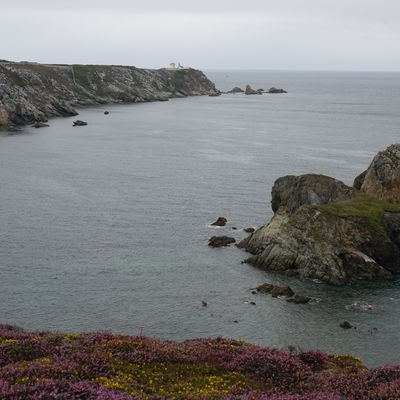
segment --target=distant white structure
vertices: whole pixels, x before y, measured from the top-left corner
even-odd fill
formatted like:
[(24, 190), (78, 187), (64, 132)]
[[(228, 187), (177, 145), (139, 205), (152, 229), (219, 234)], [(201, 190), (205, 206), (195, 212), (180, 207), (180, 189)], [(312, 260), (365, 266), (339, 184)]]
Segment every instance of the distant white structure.
[(185, 69), (185, 67), (181, 65), (181, 64), (179, 61), (177, 66), (175, 62), (171, 62), (169, 65), (168, 69), (172, 70)]

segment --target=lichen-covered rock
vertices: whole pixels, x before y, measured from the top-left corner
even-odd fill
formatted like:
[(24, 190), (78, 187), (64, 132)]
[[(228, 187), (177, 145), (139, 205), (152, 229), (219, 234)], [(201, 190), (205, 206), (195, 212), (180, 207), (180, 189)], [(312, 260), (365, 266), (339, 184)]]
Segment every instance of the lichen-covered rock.
[(165, 69), (153, 70), (124, 66), (84, 65), (45, 65), (33, 63), (22, 63), (0, 62), (0, 125), (21, 125), (44, 121), (51, 117), (77, 115), (76, 107), (83, 106), (113, 103), (134, 103), (152, 101), (164, 101), (174, 97), (182, 97), (196, 95), (206, 95), (219, 93), (214, 84), (200, 71), (193, 69), (171, 70)]
[(359, 189), (364, 192), (372, 194), (391, 203), (400, 205), (400, 144), (393, 144), (385, 150), (378, 153), (374, 158), (368, 169), (356, 178), (354, 183), (354, 187)]

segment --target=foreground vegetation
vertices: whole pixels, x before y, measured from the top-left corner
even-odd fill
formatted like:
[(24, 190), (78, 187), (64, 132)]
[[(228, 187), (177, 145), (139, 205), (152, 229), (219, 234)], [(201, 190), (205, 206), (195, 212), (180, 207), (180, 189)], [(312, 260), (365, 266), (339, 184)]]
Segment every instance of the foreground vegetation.
[(349, 356), (327, 355), (318, 351), (310, 351), (293, 354), (277, 350), (263, 348), (237, 341), (220, 338), (216, 339), (199, 339), (180, 343), (161, 341), (149, 338), (115, 335), (110, 333), (74, 334), (64, 334), (29, 332), (7, 325), (0, 325), (0, 398), (6, 400), (33, 399), (52, 400), (80, 399), (115, 400), (173, 399), (274, 400), (348, 400), (400, 399), (400, 365), (369, 369), (365, 368), (360, 361)]

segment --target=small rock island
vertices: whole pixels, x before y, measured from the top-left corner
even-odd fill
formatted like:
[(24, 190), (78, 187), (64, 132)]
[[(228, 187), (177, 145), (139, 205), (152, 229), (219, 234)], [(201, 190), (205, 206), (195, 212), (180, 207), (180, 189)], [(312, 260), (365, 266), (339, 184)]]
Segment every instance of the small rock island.
[(278, 179), (273, 186), (271, 203), (274, 215), (271, 221), (240, 242), (237, 246), (252, 254), (246, 261), (261, 268), (304, 279), (315, 279), (335, 285), (344, 285), (360, 279), (371, 280), (391, 277), (400, 272), (400, 144), (394, 144), (376, 155), (368, 169), (358, 176), (351, 187), (336, 179), (322, 175), (311, 174), (299, 176), (286, 176)]

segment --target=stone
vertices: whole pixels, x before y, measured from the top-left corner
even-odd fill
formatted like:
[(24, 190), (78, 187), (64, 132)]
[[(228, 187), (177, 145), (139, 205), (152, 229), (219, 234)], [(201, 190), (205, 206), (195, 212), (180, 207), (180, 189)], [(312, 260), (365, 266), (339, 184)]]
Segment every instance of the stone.
[(306, 304), (310, 302), (312, 298), (296, 294), (294, 296), (286, 300), (288, 302), (290, 302), (296, 304)]
[(222, 227), (226, 225), (227, 223), (227, 219), (224, 217), (218, 217), (218, 219), (210, 225), (214, 226), (218, 226)]
[(258, 94), (256, 90), (252, 89), (250, 85), (249, 84), (246, 86), (245, 93), (247, 95), (254, 95)]
[(255, 228), (251, 227), (247, 228), (246, 229), (245, 227), (244, 232), (249, 233), (253, 233), (255, 230)]
[(340, 323), (340, 327), (344, 329), (352, 329), (353, 327), (352, 323), (351, 325), (350, 322), (346, 321), (342, 321), (344, 322)]
[(42, 122), (36, 122), (36, 123), (32, 125), (32, 127), (37, 128), (49, 127), (50, 125), (47, 124)]
[(109, 111), (104, 111), (104, 115), (109, 115)]
[(281, 286), (283, 287), (278, 286), (274, 286), (274, 287), (270, 292), (273, 298), (274, 297), (284, 296), (285, 297), (292, 297), (294, 294), (293, 290), (289, 287), (291, 286)]
[(311, 174), (296, 176), (285, 176), (276, 180), (273, 186), (271, 195), (272, 199), (271, 203), (272, 209), (275, 213), (281, 207), (285, 207), (288, 212), (292, 213), (304, 205), (310, 205), (325, 204), (337, 201), (341, 201), (350, 199), (354, 197), (356, 193), (354, 189), (346, 185), (342, 182), (333, 178), (323, 175)]
[(73, 126), (84, 126), (88, 125), (88, 123), (84, 121), (78, 120), (77, 120), (73, 122)]
[(273, 94), (278, 94), (287, 93), (287, 91), (286, 90), (274, 87), (271, 87), (268, 91), (268, 93)]
[(210, 238), (209, 241), (208, 245), (211, 247), (217, 248), (220, 247), (225, 247), (230, 245), (231, 244), (236, 242), (236, 240), (234, 238), (226, 236), (214, 236)]
[(227, 92), (227, 93), (232, 94), (240, 93), (244, 93), (244, 90), (239, 87), (234, 87), (234, 88)]

